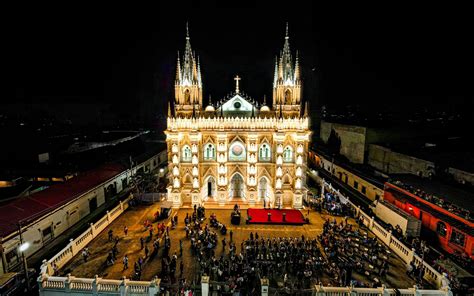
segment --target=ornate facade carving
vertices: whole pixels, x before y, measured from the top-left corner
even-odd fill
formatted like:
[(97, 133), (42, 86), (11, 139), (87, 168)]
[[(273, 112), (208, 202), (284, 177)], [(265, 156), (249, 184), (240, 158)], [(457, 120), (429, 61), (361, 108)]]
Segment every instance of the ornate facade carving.
[(302, 198), (306, 191), (306, 162), (309, 142), (311, 134), (307, 112), (301, 113), (301, 84), (298, 61), (293, 66), (287, 33), (282, 57), (275, 70), (274, 93), (273, 106), (266, 106), (264, 98), (262, 104), (246, 96), (239, 87), (240, 77), (236, 77), (236, 90), (213, 106), (212, 102), (204, 109), (202, 105), (202, 88), (199, 64), (195, 62), (190, 46), (188, 33), (186, 39), (185, 62), (182, 66), (178, 60), (174, 107), (167, 120), (167, 136), (170, 184), (168, 190), (169, 199), (177, 206), (187, 203), (195, 204), (210, 200), (222, 203), (231, 203), (236, 200), (241, 200), (250, 204), (262, 204), (266, 202), (268, 206), (301, 208)]

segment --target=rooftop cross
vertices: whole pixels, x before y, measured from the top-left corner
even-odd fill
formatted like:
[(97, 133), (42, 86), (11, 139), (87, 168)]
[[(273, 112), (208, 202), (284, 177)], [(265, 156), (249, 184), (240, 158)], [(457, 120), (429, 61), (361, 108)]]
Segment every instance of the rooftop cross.
[(239, 81), (242, 79), (237, 75), (234, 79), (236, 82), (236, 93), (239, 93)]

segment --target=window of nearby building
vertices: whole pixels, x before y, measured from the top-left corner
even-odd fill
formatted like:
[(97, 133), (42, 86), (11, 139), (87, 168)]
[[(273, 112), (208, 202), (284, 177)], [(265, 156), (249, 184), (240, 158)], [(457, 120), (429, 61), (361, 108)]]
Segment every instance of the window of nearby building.
[(447, 233), (447, 229), (445, 223), (440, 221), (437, 224), (437, 228), (436, 230), (439, 235), (443, 237), (445, 237)]
[(362, 185), (361, 189), (361, 193), (365, 194), (366, 192), (366, 187)]
[(293, 160), (293, 151), (291, 147), (290, 146), (286, 146), (288, 147), (285, 147), (283, 154), (283, 161), (286, 162), (292, 162)]
[(192, 160), (192, 156), (190, 147), (187, 145), (185, 145), (182, 149), (182, 161), (189, 162)]
[(358, 182), (356, 181), (354, 181), (354, 186), (352, 186), (356, 189), (358, 189)]
[(14, 249), (5, 254), (7, 263), (9, 264), (14, 263), (18, 261), (18, 256), (17, 251), (18, 250)]
[(259, 150), (259, 160), (262, 161), (270, 161), (271, 159), (271, 153), (269, 145), (265, 143), (266, 144), (262, 144)]
[(450, 241), (450, 242), (462, 247), (464, 246), (465, 242), (465, 236), (463, 233), (459, 232), (454, 229), (453, 229), (451, 234)]
[(42, 230), (43, 239), (43, 243), (48, 241), (52, 239), (53, 238), (52, 227), (53, 226), (50, 226)]
[(215, 159), (215, 148), (213, 144), (210, 143), (205, 146), (204, 157), (205, 160), (211, 160)]

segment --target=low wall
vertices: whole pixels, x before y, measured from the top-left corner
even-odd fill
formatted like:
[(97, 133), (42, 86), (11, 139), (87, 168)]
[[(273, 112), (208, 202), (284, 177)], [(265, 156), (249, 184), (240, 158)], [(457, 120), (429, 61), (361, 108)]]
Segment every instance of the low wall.
[(69, 244), (49, 260), (44, 260), (41, 269), (41, 273), (49, 276), (53, 275), (55, 270), (59, 270), (63, 267), (89, 243), (128, 208), (128, 201), (132, 198), (128, 196), (124, 201), (120, 201), (118, 206), (107, 212), (105, 216), (95, 223), (91, 223), (89, 228), (75, 239), (71, 239)]

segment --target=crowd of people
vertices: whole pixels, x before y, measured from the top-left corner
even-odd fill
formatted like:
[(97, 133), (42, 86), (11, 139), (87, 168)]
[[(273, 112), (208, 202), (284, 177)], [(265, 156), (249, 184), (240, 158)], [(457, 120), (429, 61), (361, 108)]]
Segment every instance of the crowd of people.
[(428, 193), (421, 189), (415, 187), (409, 184), (407, 184), (399, 180), (394, 180), (393, 184), (406, 190), (421, 198), (426, 200), (443, 208), (453, 213), (470, 221), (474, 221), (474, 217), (471, 212), (467, 209), (460, 206), (454, 204), (448, 201), (441, 197)]
[(322, 197), (319, 197), (311, 199), (310, 204), (311, 208), (321, 213), (324, 209), (328, 213), (335, 216), (344, 216), (352, 214), (352, 207), (346, 203), (341, 202), (340, 198), (336, 192), (327, 189)]
[[(378, 287), (381, 283), (381, 279), (385, 279), (388, 274), (390, 251), (374, 237), (369, 237), (367, 232), (357, 229), (352, 225), (343, 220), (338, 224), (335, 219), (331, 222), (328, 218), (323, 225), (323, 232), (319, 237), (328, 261), (326, 269), (332, 280), (332, 284), (340, 286), (346, 286), (350, 285), (366, 287)], [(355, 272), (369, 279), (365, 282), (361, 282), (352, 280), (352, 274)]]

